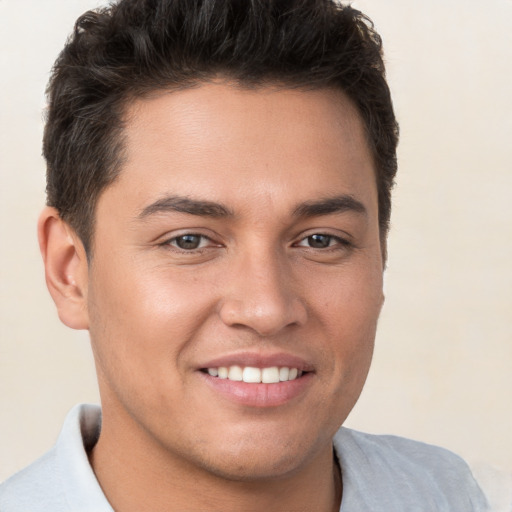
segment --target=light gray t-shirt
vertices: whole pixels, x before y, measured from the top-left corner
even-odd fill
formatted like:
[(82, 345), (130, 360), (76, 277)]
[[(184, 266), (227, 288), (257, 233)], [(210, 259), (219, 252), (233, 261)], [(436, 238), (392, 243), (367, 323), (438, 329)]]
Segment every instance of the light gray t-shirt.
[[(343, 495), (340, 512), (488, 512), (486, 501), (464, 461), (447, 450), (393, 436), (374, 436), (341, 427), (334, 439), (334, 446), (342, 469)], [(87, 452), (97, 441), (101, 422), (101, 411), (98, 406), (82, 404), (75, 407), (69, 412), (57, 442), (53, 448), (30, 466), (14, 475), (0, 486), (0, 512), (114, 512), (105, 497), (88, 461)]]

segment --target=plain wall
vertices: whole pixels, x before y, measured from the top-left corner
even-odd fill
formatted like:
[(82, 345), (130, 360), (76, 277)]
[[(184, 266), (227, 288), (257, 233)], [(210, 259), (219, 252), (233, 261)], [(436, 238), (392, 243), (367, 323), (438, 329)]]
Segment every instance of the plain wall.
[[(374, 364), (364, 392), (346, 425), (370, 432), (397, 434), (448, 447), (466, 458), (486, 480), (512, 487), (512, 399), (512, 72), (512, 0), (385, 0), (359, 0), (352, 3), (369, 15), (383, 37), (390, 83), (401, 128), (399, 167), (389, 243), (389, 258), (385, 281), (386, 301), (379, 326)], [(67, 411), (78, 401), (99, 401), (87, 333), (69, 330), (60, 324), (45, 285), (35, 232), (36, 218), (44, 203), (44, 161), (40, 158), (45, 86), (52, 63), (80, 13), (102, 2), (91, 0), (0, 0), (0, 435), (0, 480), (35, 459), (54, 442)], [(502, 491), (500, 504), (509, 499)]]

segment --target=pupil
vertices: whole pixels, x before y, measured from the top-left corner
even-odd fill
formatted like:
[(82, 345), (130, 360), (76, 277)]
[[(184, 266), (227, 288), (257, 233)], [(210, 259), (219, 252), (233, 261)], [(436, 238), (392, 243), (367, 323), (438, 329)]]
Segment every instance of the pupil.
[(181, 236), (176, 239), (176, 243), (180, 249), (197, 249), (200, 243), (200, 236), (196, 235), (183, 235), (185, 236)]
[(331, 239), (331, 237), (327, 235), (316, 234), (308, 237), (308, 242), (311, 247), (316, 248), (325, 248), (329, 246)]

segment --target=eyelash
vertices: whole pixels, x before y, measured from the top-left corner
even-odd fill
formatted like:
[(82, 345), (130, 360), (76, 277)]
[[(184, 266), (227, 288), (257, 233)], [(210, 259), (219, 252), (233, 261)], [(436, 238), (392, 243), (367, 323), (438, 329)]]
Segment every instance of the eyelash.
[(165, 241), (162, 245), (171, 247), (175, 250), (184, 253), (195, 253), (202, 252), (206, 247), (199, 247), (187, 249), (178, 246), (172, 244), (177, 242), (180, 239), (184, 239), (187, 237), (196, 237), (200, 239), (198, 244), (208, 241), (212, 242), (211, 238), (205, 235), (197, 233), (185, 233), (178, 236), (172, 238)]
[[(323, 252), (340, 250), (340, 248), (346, 249), (353, 247), (352, 243), (346, 239), (327, 233), (317, 232), (308, 235), (300, 239), (298, 242), (293, 244), (294, 247), (304, 247), (311, 250), (320, 250)], [(205, 235), (197, 233), (185, 233), (167, 240), (161, 244), (162, 246), (171, 247), (172, 249), (181, 253), (196, 254), (202, 252), (209, 247), (200, 245), (204, 242), (208, 242), (213, 243), (213, 240), (209, 237)], [(178, 246), (178, 240), (187, 238), (188, 237), (196, 237), (200, 239), (198, 247), (186, 249)], [(325, 237), (329, 239), (328, 241), (329, 245), (322, 247), (313, 247), (301, 245), (303, 242), (307, 241), (312, 242), (313, 237)], [(221, 245), (214, 244), (215, 248)], [(332, 241), (336, 242), (331, 246)]]
[[(327, 233), (317, 232), (309, 235), (301, 239), (298, 243), (294, 244), (297, 247), (306, 247), (307, 249), (327, 251), (331, 250), (339, 250), (341, 246), (341, 248), (349, 248), (353, 246), (351, 242), (344, 238), (334, 235)], [(314, 237), (325, 237), (329, 239), (328, 241), (329, 245), (332, 240), (335, 244), (324, 247), (312, 247), (299, 245), (306, 240), (311, 242)]]

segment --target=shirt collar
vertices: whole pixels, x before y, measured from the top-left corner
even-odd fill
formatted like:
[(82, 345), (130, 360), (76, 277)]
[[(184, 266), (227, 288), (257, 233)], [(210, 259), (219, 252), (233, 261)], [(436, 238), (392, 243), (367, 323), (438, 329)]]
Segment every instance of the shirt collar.
[(87, 452), (91, 450), (98, 439), (101, 426), (101, 410), (99, 406), (90, 404), (82, 404), (74, 407), (67, 416), (55, 447), (58, 465), (61, 475), (62, 489), (65, 495), (69, 508), (75, 512), (114, 512), (107, 500), (97, 480), (89, 461)]

